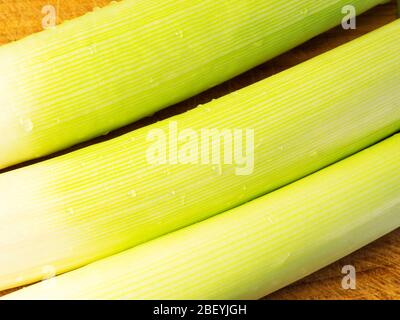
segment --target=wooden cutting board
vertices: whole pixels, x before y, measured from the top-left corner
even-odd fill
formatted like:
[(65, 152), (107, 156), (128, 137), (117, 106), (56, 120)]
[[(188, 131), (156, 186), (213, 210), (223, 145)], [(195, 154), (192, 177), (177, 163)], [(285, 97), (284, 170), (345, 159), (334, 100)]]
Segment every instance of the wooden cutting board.
[[(298, 282), (265, 298), (267, 299), (400, 299), (400, 228), (368, 246)], [(297, 48), (238, 77), (184, 102), (157, 113), (154, 117), (146, 119), (112, 133), (106, 137), (94, 140), (95, 142), (119, 135), (136, 128), (192, 108), (199, 104), (221, 96), (272, 75), (340, 45), (396, 19), (396, 4), (392, 3), (376, 7), (358, 18), (356, 30), (344, 30), (340, 28), (335, 28)], [(108, 4), (111, 0), (0, 0), (0, 45), (17, 40), (25, 36), (42, 30), (42, 20), (44, 16), (41, 9), (46, 5), (53, 5), (57, 13), (57, 23), (79, 16), (93, 9)], [(344, 290), (341, 285), (344, 276), (341, 272), (342, 268), (347, 265), (356, 266), (357, 286), (355, 290)], [(70, 149), (68, 151), (93, 143), (93, 141)]]

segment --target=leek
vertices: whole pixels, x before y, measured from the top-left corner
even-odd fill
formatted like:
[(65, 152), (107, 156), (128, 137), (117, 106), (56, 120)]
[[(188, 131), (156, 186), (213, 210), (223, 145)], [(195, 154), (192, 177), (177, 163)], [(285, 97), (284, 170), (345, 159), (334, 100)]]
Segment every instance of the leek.
[[(183, 114), (135, 131), (115, 139), (85, 148), (66, 155), (0, 175), (0, 288), (4, 289), (40, 280), (49, 266), (57, 273), (68, 271), (220, 213), (305, 176), (356, 152), (400, 130), (400, 60), (398, 56), (400, 49), (400, 20), (347, 44), (272, 77)], [(176, 165), (171, 163), (156, 165), (149, 163), (147, 154), (152, 143), (147, 140), (151, 132), (168, 132), (173, 123), (179, 128), (198, 131), (204, 128), (233, 129), (250, 129), (254, 131), (254, 171), (246, 175), (237, 175), (237, 166), (230, 164), (194, 164)]]
[(8, 295), (5, 299), (255, 299), (260, 298), (309, 274), (356, 250), (370, 242), (400, 226), (400, 135), (396, 135), (353, 156), (279, 190), (222, 214), (72, 272), (27, 288)]
[[(100, 135), (139, 119), (218, 84), (278, 55), (340, 23), (342, 17), (341, 9), (349, 0), (273, 0), (193, 0), (187, 1), (165, 0), (125, 0), (24, 39), (4, 46), (0, 48), (0, 131), (0, 168), (43, 156)], [(384, 1), (380, 0), (352, 0), (359, 14)]]

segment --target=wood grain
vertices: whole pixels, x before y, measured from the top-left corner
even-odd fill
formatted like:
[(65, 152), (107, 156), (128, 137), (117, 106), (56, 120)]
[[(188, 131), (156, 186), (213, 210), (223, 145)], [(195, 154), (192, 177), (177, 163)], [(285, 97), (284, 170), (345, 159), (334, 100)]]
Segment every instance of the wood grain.
[[(300, 281), (269, 296), (265, 299), (400, 299), (400, 229), (399, 229), (354, 253)], [(375, 29), (396, 19), (396, 5), (394, 0), (392, 3), (376, 7), (357, 19), (357, 30), (344, 30), (340, 27), (333, 29), (282, 55), (240, 76), (188, 100), (159, 112), (154, 116), (117, 130), (106, 136), (87, 142), (43, 159), (63, 154), (88, 145), (123, 134), (134, 129), (185, 111), (194, 107), (200, 103), (204, 103), (272, 75), (293, 66)], [(108, 4), (111, 0), (0, 0), (0, 45), (17, 40), (42, 29), (41, 23), (43, 16), (41, 12), (44, 5), (51, 4), (57, 9), (57, 23), (79, 16), (95, 8)], [(341, 284), (343, 275), (341, 271), (344, 265), (352, 265), (356, 267), (357, 273), (357, 290), (343, 290)], [(9, 170), (38, 161), (36, 160), (14, 167)]]

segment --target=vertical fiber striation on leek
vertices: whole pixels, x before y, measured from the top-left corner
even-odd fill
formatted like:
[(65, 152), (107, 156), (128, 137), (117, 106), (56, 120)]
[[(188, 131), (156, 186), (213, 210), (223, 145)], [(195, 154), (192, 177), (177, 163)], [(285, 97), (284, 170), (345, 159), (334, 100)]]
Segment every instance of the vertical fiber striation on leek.
[[(354, 153), (400, 130), (400, 58), (400, 24), (399, 20), (354, 41), (265, 80), (185, 113), (108, 141), (56, 158), (0, 175), (0, 288), (7, 288), (39, 280), (43, 277), (43, 267), (50, 266), (58, 273), (73, 269), (220, 213), (296, 180)], [(146, 155), (152, 143), (148, 141), (149, 134), (156, 131), (169, 134), (173, 123), (181, 130), (188, 129), (197, 132), (203, 128), (232, 129), (254, 129), (254, 169), (246, 175), (236, 175), (237, 165), (194, 164), (176, 165), (171, 162), (159, 166), (150, 163)]]

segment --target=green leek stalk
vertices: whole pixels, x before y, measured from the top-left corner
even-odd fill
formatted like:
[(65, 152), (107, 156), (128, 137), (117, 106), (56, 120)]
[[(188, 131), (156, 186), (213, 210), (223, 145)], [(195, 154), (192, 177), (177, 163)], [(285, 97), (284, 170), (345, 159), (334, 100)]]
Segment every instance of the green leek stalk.
[[(0, 288), (4, 289), (41, 280), (51, 267), (57, 273), (68, 271), (218, 214), (303, 177), (356, 152), (400, 130), (400, 58), (400, 20), (356, 40), (277, 75), (185, 113), (140, 129), (114, 139), (55, 158), (0, 175)], [(147, 155), (157, 141), (147, 140), (160, 131), (170, 135), (174, 127), (197, 132), (205, 128), (254, 130), (253, 141), (243, 139), (243, 151), (255, 160), (253, 169), (243, 175), (238, 169), (244, 169), (245, 162), (231, 164), (227, 162), (174, 164), (176, 159), (169, 158), (166, 164), (153, 164)], [(188, 145), (197, 147), (196, 140), (179, 142), (179, 150)], [(168, 151), (176, 149), (172, 144)]]
[(260, 298), (305, 276), (354, 251), (400, 226), (400, 135), (396, 135), (355, 155), (281, 189), (222, 214), (69, 273), (13, 293), (5, 297), (9, 299), (255, 299)]
[(340, 23), (343, 16), (341, 8), (351, 2), (360, 14), (384, 0), (278, 0), (193, 0), (187, 1), (165, 0), (124, 0), (58, 26), (0, 48), (0, 168), (43, 156), (100, 135), (130, 123), (218, 84), (286, 51)]

